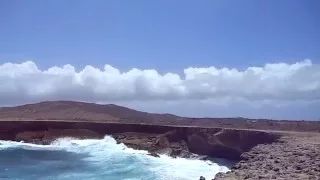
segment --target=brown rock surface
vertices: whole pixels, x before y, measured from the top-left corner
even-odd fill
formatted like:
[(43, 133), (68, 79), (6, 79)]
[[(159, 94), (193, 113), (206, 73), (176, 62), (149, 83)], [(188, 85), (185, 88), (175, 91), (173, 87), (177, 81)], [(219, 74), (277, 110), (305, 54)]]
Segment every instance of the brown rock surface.
[(303, 134), (291, 134), (283, 136), (279, 141), (269, 144), (260, 144), (251, 149), (250, 151), (246, 152), (241, 155), (242, 160), (233, 167), (231, 172), (225, 173), (220, 173), (216, 175), (215, 180), (239, 180), (246, 179), (250, 180), (263, 179), (267, 180), (271, 179), (288, 180), (286, 179), (299, 180), (320, 180), (320, 135), (315, 133), (311, 134), (301, 133)]
[(156, 134), (138, 133), (131, 132), (127, 133), (123, 133), (115, 134), (111, 135), (117, 140), (117, 142), (126, 144), (129, 147), (135, 148), (136, 149), (147, 150), (152, 153), (156, 153), (162, 150), (170, 148), (170, 143), (166, 137), (160, 134)]

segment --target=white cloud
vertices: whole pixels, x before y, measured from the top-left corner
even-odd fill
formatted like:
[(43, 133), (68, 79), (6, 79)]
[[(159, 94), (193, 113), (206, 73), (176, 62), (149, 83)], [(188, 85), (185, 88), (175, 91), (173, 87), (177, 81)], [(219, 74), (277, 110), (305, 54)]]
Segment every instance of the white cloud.
[(129, 101), (136, 100), (140, 101), (153, 100), (165, 100), (169, 101), (192, 100), (200, 100), (205, 102), (217, 100), (222, 103), (222, 99), (227, 100), (222, 104), (242, 101), (263, 103), (273, 101), (288, 103), (300, 101), (305, 102), (320, 101), (320, 66), (312, 63), (309, 59), (293, 64), (278, 63), (274, 64), (267, 64), (261, 67), (249, 67), (243, 70), (224, 68), (207, 67), (203, 68), (191, 67), (184, 69), (184, 75), (181, 76), (174, 73), (160, 74), (154, 69), (141, 70), (133, 68), (127, 72), (123, 72), (109, 65), (105, 65), (103, 69), (96, 68), (88, 65), (83, 69), (78, 71), (71, 65), (67, 65), (60, 67), (52, 67), (46, 70), (39, 69), (35, 63), (31, 61), (24, 62), (20, 64), (7, 63), (0, 65), (0, 100), (1, 104), (13, 104), (49, 100), (60, 100), (103, 101)]

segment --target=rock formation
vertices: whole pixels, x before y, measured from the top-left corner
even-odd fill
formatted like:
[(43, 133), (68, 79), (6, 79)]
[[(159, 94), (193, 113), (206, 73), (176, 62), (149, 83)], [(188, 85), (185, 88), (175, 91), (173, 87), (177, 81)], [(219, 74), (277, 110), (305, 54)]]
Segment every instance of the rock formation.
[(46, 144), (60, 137), (93, 138), (101, 138), (105, 135), (112, 135), (119, 143), (123, 143), (132, 148), (147, 150), (153, 153), (165, 153), (172, 156), (189, 157), (194, 153), (196, 154), (229, 159), (234, 160), (238, 160), (241, 154), (260, 143), (269, 143), (274, 141), (280, 136), (276, 133), (270, 133), (262, 131), (228, 129), (214, 128), (187, 127), (173, 126), (164, 126), (132, 124), (102, 123), (87, 122), (47, 121), (0, 121), (0, 139), (30, 142), (34, 142)]

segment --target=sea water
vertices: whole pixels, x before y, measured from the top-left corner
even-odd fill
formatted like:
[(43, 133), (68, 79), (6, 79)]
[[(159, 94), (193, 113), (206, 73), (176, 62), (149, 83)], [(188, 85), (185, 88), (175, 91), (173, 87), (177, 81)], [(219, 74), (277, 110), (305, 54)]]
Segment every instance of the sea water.
[(112, 137), (107, 136), (101, 140), (94, 139), (80, 140), (69, 138), (58, 139), (49, 145), (38, 145), (20, 142), (6, 141), (0, 141), (0, 179), (25, 180), (120, 180), (198, 180), (201, 175), (211, 180), (218, 172), (226, 172), (230, 169), (224, 165), (220, 165), (214, 162), (196, 159), (173, 158), (166, 155), (161, 155), (158, 157), (149, 156), (147, 151), (136, 150), (129, 148), (122, 144), (117, 144)]

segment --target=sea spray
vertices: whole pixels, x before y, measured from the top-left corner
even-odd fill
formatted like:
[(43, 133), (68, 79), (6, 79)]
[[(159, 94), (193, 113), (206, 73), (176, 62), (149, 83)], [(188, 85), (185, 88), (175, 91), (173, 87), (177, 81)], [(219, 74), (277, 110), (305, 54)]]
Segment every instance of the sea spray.
[(173, 158), (166, 155), (160, 155), (160, 157), (149, 156), (147, 151), (130, 149), (123, 144), (118, 144), (111, 136), (107, 136), (103, 139), (91, 139), (81, 140), (70, 138), (64, 138), (58, 139), (49, 145), (38, 145), (20, 142), (6, 141), (0, 141), (0, 178), (32, 180), (30, 179), (57, 179), (66, 180), (77, 179), (81, 180), (87, 179), (98, 180), (102, 179), (115, 180), (197, 180), (201, 176), (209, 178), (213, 178), (216, 173), (229, 171), (228, 167), (217, 164), (211, 161), (205, 161), (196, 159)]

